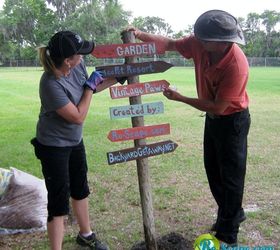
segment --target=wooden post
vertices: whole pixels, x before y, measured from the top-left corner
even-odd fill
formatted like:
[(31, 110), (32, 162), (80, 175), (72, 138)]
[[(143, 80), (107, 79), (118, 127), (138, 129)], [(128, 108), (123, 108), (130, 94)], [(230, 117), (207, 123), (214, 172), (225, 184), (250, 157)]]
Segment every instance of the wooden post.
[[(146, 246), (147, 250), (157, 250), (157, 245), (155, 233), (155, 226), (153, 212), (152, 196), (151, 191), (150, 175), (149, 171), (148, 158), (145, 158), (136, 160), (137, 166), (138, 180), (141, 202), (143, 222), (145, 238)], [(135, 43), (135, 38), (133, 32), (124, 31), (122, 34), (123, 43)], [(132, 126), (135, 127), (144, 126), (144, 119), (143, 115), (138, 117), (131, 117), (132, 122)], [(129, 97), (130, 105), (138, 104), (142, 104), (141, 96), (137, 96), (133, 97)], [(137, 139), (133, 141), (135, 147), (146, 145), (146, 139)], [(132, 76), (128, 78), (128, 84), (131, 84), (139, 82), (139, 76)], [(137, 59), (134, 57), (126, 57), (125, 60), (126, 63), (134, 63)]]

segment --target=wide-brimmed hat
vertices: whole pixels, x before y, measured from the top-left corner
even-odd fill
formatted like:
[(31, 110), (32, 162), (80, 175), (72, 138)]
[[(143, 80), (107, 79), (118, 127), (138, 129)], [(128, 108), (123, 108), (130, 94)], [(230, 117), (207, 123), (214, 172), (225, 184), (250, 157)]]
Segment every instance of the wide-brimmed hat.
[(67, 58), (76, 54), (86, 55), (91, 53), (93, 50), (95, 45), (93, 41), (88, 41), (84, 40), (77, 34), (73, 32), (69, 31), (60, 31), (55, 34), (50, 40), (48, 44), (48, 48), (51, 56), (54, 57), (63, 58)]
[(227, 12), (220, 10), (211, 10), (204, 13), (199, 17), (195, 23), (194, 28), (194, 33), (197, 38), (201, 40), (208, 41), (218, 41), (233, 42), (245, 45), (245, 39), (241, 28), (238, 23), (236, 18)]

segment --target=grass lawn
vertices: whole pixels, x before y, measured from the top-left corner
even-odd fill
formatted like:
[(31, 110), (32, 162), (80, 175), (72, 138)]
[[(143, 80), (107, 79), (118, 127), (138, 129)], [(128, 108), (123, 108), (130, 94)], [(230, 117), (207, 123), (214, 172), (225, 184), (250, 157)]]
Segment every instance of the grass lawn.
[[(179, 145), (174, 153), (149, 158), (156, 232), (158, 236), (177, 231), (192, 242), (200, 235), (208, 231), (215, 218), (216, 206), (209, 190), (202, 158), (202, 144), (204, 120), (201, 116), (201, 112), (181, 103), (169, 101), (162, 94), (158, 94), (142, 96), (142, 103), (162, 101), (165, 109), (164, 114), (145, 117), (145, 125), (154, 125), (164, 123), (171, 123), (171, 134), (147, 139), (147, 143), (151, 143), (171, 139)], [(84, 128), (84, 139), (87, 151), (89, 170), (89, 178), (91, 191), (90, 200), (91, 217), (94, 229), (102, 241), (107, 242), (111, 249), (128, 249), (138, 241), (142, 241), (144, 237), (136, 165), (135, 161), (108, 166), (105, 153), (134, 146), (132, 142), (111, 142), (106, 138), (110, 130), (131, 127), (131, 119), (110, 120), (108, 108), (129, 104), (127, 98), (111, 100), (108, 89), (104, 91), (94, 96)], [(239, 236), (240, 243), (247, 246), (256, 246), (273, 245), (276, 249), (280, 249), (280, 155), (279, 125), (280, 121), (280, 68), (251, 68), (248, 89), (252, 122), (249, 136), (247, 172), (244, 199), (244, 207), (247, 212), (247, 219), (241, 226)], [(40, 106), (38, 94), (38, 83), (42, 70), (38, 68), (0, 68), (0, 167), (5, 168), (12, 166), (42, 178), (39, 161), (35, 157), (29, 141), (34, 135)], [(179, 91), (189, 96), (196, 96), (193, 68), (170, 68), (167, 72), (151, 75), (141, 76), (141, 82), (152, 80), (164, 79), (176, 86)], [(47, 249), (47, 237), (45, 232), (26, 235), (0, 236), (0, 249)], [(77, 230), (77, 224), (67, 226), (64, 249), (77, 249), (74, 241)]]

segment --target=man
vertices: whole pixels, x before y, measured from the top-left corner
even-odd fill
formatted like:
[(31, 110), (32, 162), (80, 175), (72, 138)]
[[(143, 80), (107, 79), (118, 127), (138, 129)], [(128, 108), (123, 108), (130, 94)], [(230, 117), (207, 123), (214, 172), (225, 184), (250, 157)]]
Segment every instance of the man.
[(248, 78), (248, 64), (245, 55), (236, 43), (245, 44), (244, 37), (235, 17), (225, 11), (217, 10), (211, 10), (202, 14), (197, 20), (194, 26), (194, 35), (176, 40), (161, 36), (150, 34), (131, 28), (137, 38), (145, 42), (153, 41), (162, 45), (168, 51), (178, 51), (183, 57), (194, 60), (196, 83), (198, 98), (189, 98), (169, 88), (162, 93), (169, 99), (182, 102), (206, 113), (204, 136), (204, 163), (210, 188), (218, 206), (217, 222), (211, 227), (216, 233), (216, 237), (221, 241), (231, 245), (237, 244), (237, 237), (240, 223), (246, 219), (242, 206), (247, 153), (247, 137), (250, 125), (250, 115), (248, 109), (249, 100), (246, 90)]

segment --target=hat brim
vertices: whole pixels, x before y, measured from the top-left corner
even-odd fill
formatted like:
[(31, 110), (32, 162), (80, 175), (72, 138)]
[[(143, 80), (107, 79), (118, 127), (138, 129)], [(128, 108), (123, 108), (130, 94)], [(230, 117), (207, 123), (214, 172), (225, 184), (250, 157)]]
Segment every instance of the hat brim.
[(92, 54), (90, 53), (94, 50), (95, 44), (93, 41), (83, 41), (83, 43), (82, 47), (78, 50), (77, 54), (84, 55)]
[(246, 45), (245, 39), (242, 31), (241, 31), (238, 37), (228, 37), (216, 38), (212, 38), (200, 36), (196, 34), (194, 35), (200, 40), (206, 41), (221, 42), (230, 42), (237, 43), (242, 45)]

